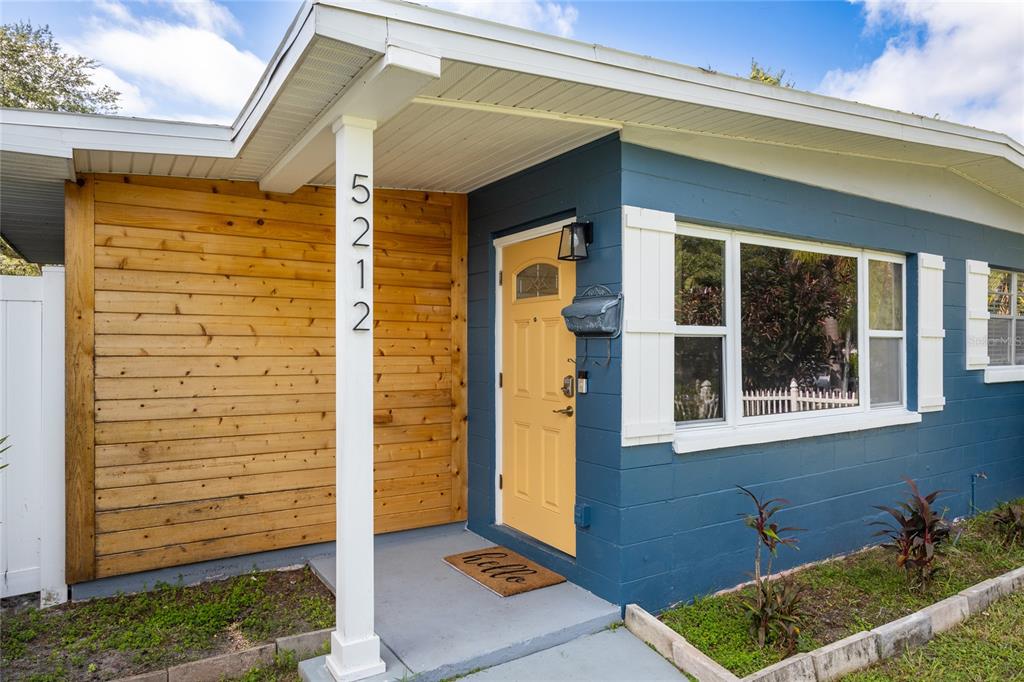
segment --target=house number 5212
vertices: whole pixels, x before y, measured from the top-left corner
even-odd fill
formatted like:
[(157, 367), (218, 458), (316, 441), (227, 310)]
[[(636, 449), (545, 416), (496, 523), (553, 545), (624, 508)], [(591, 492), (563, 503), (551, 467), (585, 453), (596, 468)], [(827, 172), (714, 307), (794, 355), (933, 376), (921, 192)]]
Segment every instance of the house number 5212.
[[(368, 180), (368, 175), (358, 173), (353, 175), (351, 200), (358, 205), (368, 204), (372, 195), (370, 187), (362, 181)], [(370, 243), (365, 240), (370, 231), (370, 220), (362, 215), (352, 218), (357, 236), (351, 245), (356, 248), (370, 248)], [(367, 321), (370, 317), (371, 311), (370, 305), (364, 301), (356, 301), (353, 306), (361, 316), (353, 327), (353, 331), (370, 331)], [(359, 272), (359, 291), (365, 290), (366, 275), (365, 270), (366, 264), (364, 258), (359, 258), (356, 262)]]

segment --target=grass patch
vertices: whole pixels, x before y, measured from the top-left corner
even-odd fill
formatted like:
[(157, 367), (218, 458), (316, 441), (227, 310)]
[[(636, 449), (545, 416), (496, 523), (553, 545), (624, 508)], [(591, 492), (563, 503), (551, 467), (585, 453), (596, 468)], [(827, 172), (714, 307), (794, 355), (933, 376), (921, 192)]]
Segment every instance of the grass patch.
[[(870, 629), (909, 614), (984, 580), (1024, 565), (1024, 547), (1003, 547), (1002, 537), (995, 528), (990, 513), (957, 524), (953, 532), (954, 541), (940, 547), (942, 570), (925, 592), (912, 589), (904, 573), (896, 568), (893, 555), (883, 548), (875, 548), (835, 561), (806, 568), (793, 574), (791, 578), (808, 589), (804, 602), (807, 613), (797, 651), (809, 651), (861, 631)], [(782, 652), (774, 647), (758, 648), (749, 631), (749, 617), (741, 602), (741, 595), (752, 595), (753, 587), (738, 592), (702, 598), (692, 603), (671, 609), (661, 615), (661, 620), (719, 663), (741, 677), (781, 660)]]
[(1024, 680), (1024, 594), (1017, 593), (993, 605), (983, 613), (973, 617), (960, 627), (939, 635), (925, 646), (880, 663), (874, 667), (844, 678), (844, 682), (963, 682)]
[(273, 663), (267, 666), (254, 668), (244, 675), (231, 682), (300, 682), (300, 677), (298, 671), (298, 662), (293, 652), (287, 652), (276, 655)]
[(149, 591), (40, 610), (4, 608), (0, 644), (4, 679), (46, 682), (53, 680), (101, 680), (121, 677), (254, 646), (281, 636), (331, 627), (334, 620), (334, 597), (308, 568), (289, 571), (253, 573), (229, 579), (190, 586), (159, 584)]

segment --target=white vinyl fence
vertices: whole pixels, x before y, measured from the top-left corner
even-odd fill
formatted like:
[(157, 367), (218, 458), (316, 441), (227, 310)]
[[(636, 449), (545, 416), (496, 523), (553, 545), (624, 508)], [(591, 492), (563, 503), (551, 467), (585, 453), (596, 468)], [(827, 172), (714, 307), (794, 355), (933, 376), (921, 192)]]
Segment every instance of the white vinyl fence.
[(843, 391), (799, 388), (795, 380), (792, 380), (789, 389), (744, 391), (742, 398), (744, 415), (749, 416), (776, 414), (854, 406), (860, 404), (857, 391)]
[(64, 498), (64, 268), (46, 266), (41, 277), (0, 276), (0, 436), (7, 435), (8, 450), (0, 456), (0, 463), (8, 465), (0, 471), (0, 595), (7, 597), (39, 591), (44, 606), (66, 601), (64, 537), (65, 521)]

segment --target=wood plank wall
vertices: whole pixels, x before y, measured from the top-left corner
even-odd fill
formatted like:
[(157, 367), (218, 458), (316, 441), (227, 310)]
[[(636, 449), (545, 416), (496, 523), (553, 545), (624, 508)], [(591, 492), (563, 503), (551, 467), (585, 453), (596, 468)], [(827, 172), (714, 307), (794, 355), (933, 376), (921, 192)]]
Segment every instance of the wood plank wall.
[[(69, 582), (334, 539), (334, 195), (332, 189), (304, 188), (288, 196), (262, 193), (254, 183), (98, 175), (68, 186), (68, 289), (79, 318), (69, 320), (69, 362), (90, 365), (68, 373), (68, 510)], [(465, 366), (466, 197), (379, 189), (375, 201), (375, 520), (378, 533), (465, 519)]]

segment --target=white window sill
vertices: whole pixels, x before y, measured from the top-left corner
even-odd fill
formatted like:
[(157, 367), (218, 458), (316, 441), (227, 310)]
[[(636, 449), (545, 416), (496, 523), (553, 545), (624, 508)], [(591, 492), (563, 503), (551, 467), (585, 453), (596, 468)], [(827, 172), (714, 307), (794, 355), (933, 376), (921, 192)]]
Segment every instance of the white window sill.
[(690, 453), (737, 446), (759, 444), (917, 423), (921, 422), (921, 414), (900, 408), (879, 410), (865, 413), (822, 416), (812, 416), (766, 423), (735, 426), (719, 425), (704, 427), (678, 427), (673, 442), (674, 452), (678, 454)]
[(984, 381), (986, 384), (1024, 381), (1024, 366), (991, 366), (984, 369)]

